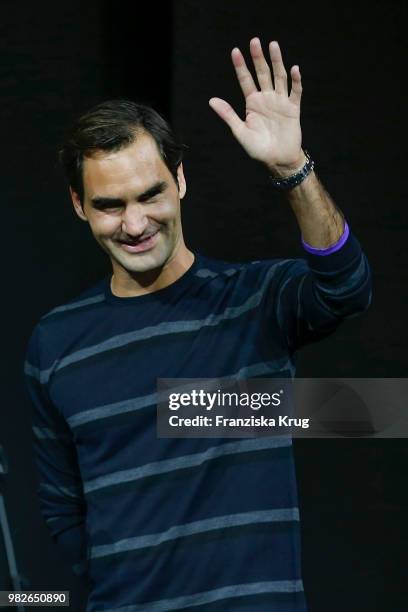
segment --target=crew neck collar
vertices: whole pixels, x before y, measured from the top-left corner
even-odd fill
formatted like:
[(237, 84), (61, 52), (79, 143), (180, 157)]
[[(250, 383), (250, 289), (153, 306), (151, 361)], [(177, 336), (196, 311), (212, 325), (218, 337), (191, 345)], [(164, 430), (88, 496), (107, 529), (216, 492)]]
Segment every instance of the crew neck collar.
[(152, 292), (134, 296), (123, 297), (113, 294), (111, 287), (112, 274), (111, 273), (105, 277), (105, 289), (104, 291), (106, 300), (111, 303), (124, 305), (144, 303), (157, 301), (159, 299), (170, 297), (177, 292), (177, 291), (190, 283), (198, 267), (202, 256), (197, 252), (193, 250), (194, 260), (190, 267), (176, 280), (167, 286)]

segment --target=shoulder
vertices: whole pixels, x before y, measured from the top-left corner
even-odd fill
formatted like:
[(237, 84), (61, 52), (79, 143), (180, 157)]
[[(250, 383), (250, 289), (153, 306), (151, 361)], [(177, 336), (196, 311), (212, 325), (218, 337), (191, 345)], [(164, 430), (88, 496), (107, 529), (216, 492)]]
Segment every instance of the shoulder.
[(105, 288), (108, 281), (108, 277), (104, 277), (103, 279), (78, 294), (68, 301), (53, 308), (40, 317), (39, 323), (41, 323), (52, 320), (60, 315), (64, 315), (66, 313), (74, 312), (82, 309), (105, 301)]
[(50, 355), (55, 353), (58, 347), (67, 345), (91, 321), (95, 320), (95, 314), (105, 303), (105, 288), (109, 278), (106, 276), (95, 284), (81, 292), (66, 302), (55, 307), (43, 314), (33, 328), (27, 344), (26, 355), (27, 360), (32, 363), (47, 362)]
[(307, 263), (304, 259), (298, 258), (276, 258), (252, 260), (242, 262), (221, 260), (199, 254), (199, 265), (196, 271), (196, 276), (203, 278), (215, 278), (217, 277), (230, 278), (244, 285), (257, 286), (273, 284), (282, 282), (282, 279), (304, 273), (307, 269)]

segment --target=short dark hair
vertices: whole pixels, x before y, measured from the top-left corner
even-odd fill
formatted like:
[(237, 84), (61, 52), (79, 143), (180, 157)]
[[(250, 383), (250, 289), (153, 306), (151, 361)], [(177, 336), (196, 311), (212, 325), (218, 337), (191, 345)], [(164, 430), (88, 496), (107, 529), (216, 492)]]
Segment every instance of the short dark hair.
[(59, 158), (64, 168), (69, 184), (83, 202), (84, 191), (83, 182), (83, 156), (97, 150), (112, 151), (119, 150), (134, 142), (138, 134), (144, 131), (150, 134), (156, 142), (160, 154), (178, 186), (177, 169), (182, 160), (183, 149), (187, 147), (178, 141), (166, 119), (152, 107), (124, 99), (116, 99), (103, 102), (92, 108), (87, 112), (79, 117), (66, 133), (62, 147), (59, 152)]

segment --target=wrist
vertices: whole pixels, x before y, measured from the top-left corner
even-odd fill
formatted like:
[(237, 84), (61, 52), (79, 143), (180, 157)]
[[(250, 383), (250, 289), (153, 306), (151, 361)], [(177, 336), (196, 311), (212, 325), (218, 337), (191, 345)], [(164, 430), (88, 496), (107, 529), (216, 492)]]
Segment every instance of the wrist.
[[(285, 191), (291, 191), (306, 179), (314, 169), (314, 162), (306, 150), (302, 151), (304, 158), (299, 166), (295, 167), (295, 163), (290, 164), (290, 173), (288, 174), (276, 176), (270, 175), (270, 181), (274, 188)], [(285, 167), (289, 173), (289, 165)], [(276, 166), (273, 167), (276, 171)]]
[(307, 158), (302, 148), (299, 154), (295, 161), (285, 164), (266, 164), (269, 172), (274, 178), (286, 178), (295, 174), (300, 171), (307, 161)]

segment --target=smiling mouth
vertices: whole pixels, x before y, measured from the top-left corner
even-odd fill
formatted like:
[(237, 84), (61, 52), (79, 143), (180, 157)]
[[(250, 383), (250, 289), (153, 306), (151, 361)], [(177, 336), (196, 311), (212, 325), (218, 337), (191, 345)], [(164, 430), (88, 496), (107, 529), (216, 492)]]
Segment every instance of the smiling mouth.
[(120, 240), (119, 243), (131, 246), (136, 246), (144, 242), (155, 235), (160, 230), (156, 230), (156, 231), (149, 234), (140, 238), (136, 241), (126, 240)]
[(159, 233), (159, 230), (156, 230), (155, 232), (138, 240), (137, 242), (131, 241), (118, 241), (122, 250), (126, 251), (129, 253), (136, 253), (143, 252), (149, 250), (154, 247), (157, 241), (157, 237)]

